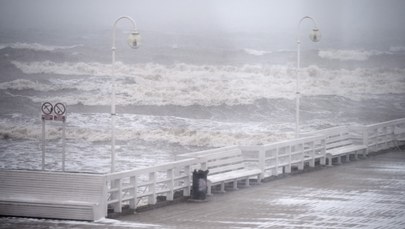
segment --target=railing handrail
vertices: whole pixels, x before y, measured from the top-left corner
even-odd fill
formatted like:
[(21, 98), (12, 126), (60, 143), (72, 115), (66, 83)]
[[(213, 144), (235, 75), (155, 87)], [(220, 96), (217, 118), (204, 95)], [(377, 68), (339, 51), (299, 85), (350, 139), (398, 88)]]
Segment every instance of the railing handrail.
[(112, 173), (105, 175), (107, 176), (107, 180), (109, 181), (117, 179), (121, 179), (127, 177), (136, 176), (146, 174), (153, 172), (157, 172), (162, 171), (173, 169), (177, 167), (180, 167), (188, 165), (196, 164), (200, 163), (201, 159), (193, 158), (188, 158), (190, 159), (185, 159), (177, 161), (171, 162), (166, 163), (151, 167), (140, 168), (132, 170)]
[(241, 150), (250, 151), (266, 150), (274, 148), (300, 144), (312, 142), (319, 140), (323, 140), (325, 137), (321, 135), (313, 135), (315, 136), (301, 137), (303, 138), (285, 140), (285, 141), (271, 143), (263, 145), (245, 146), (240, 146)]
[(399, 119), (383, 122), (374, 124), (366, 125), (367, 130), (368, 129), (381, 127), (386, 126), (388, 126), (397, 125), (402, 123), (405, 124), (405, 118), (401, 118), (403, 119)]
[(233, 149), (238, 149), (239, 147), (235, 145), (231, 145), (233, 146), (229, 146), (217, 148), (200, 151), (188, 153), (184, 153), (182, 154), (176, 155), (176, 158), (186, 158), (199, 157), (200, 155), (204, 155), (220, 153), (226, 151), (235, 150)]

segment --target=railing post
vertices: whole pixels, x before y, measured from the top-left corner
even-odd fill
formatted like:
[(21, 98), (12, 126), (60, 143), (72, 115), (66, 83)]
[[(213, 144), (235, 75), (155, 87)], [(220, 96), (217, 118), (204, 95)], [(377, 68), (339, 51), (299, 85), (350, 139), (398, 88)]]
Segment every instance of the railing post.
[(116, 193), (112, 195), (113, 199), (118, 201), (118, 202), (113, 204), (113, 208), (114, 212), (121, 212), (122, 210), (122, 182), (121, 178), (119, 178), (112, 181), (111, 180), (112, 189), (118, 189), (112, 193)]
[(321, 141), (322, 147), (321, 152), (322, 156), (320, 160), (320, 164), (322, 165), (326, 165), (326, 138), (323, 138)]
[(185, 168), (184, 173), (186, 174), (185, 183), (186, 188), (184, 189), (183, 194), (185, 196), (190, 196), (191, 194), (191, 178), (192, 180), (191, 171), (191, 166), (189, 165), (188, 164)]
[(291, 155), (292, 151), (292, 147), (290, 144), (287, 149), (288, 157), (288, 166), (287, 164), (285, 171), (283, 172), (287, 173), (291, 173), (291, 169), (292, 167), (291, 163), (292, 159)]
[(275, 167), (272, 172), (272, 176), (274, 174), (276, 176), (278, 175), (278, 171), (279, 159), (279, 147), (276, 148), (275, 157)]
[(266, 157), (265, 153), (266, 155), (266, 151), (265, 149), (261, 149), (260, 151), (259, 149), (258, 161), (259, 159), (258, 164), (259, 169), (263, 172), (260, 175), (260, 180), (264, 179), (265, 171), (265, 165)]
[(301, 156), (299, 156), (301, 160), (301, 162), (299, 162), (298, 168), (299, 170), (303, 170), (304, 168), (304, 145), (305, 144), (301, 143), (297, 145), (299, 154)]
[(203, 163), (202, 161), (200, 165), (201, 169), (202, 170), (207, 170), (207, 163), (209, 162), (205, 161)]
[(132, 197), (132, 198), (129, 202), (131, 210), (132, 209), (136, 209), (137, 195), (137, 185), (136, 176), (131, 176), (130, 179), (130, 187), (131, 185), (130, 194)]
[(154, 172), (150, 172), (149, 175), (149, 182), (152, 183), (148, 185), (150, 186), (148, 187), (151, 194), (150, 195), (148, 198), (148, 203), (153, 205), (156, 204), (156, 173)]
[(363, 126), (363, 143), (366, 147), (365, 153), (364, 155), (365, 157), (368, 153), (369, 151), (369, 141), (368, 128), (367, 126)]
[(311, 149), (310, 154), (311, 160), (310, 158), (309, 166), (311, 167), (315, 167), (315, 144), (316, 146), (315, 141), (317, 140), (312, 140), (309, 144), (309, 148)]
[(169, 192), (167, 196), (167, 200), (172, 201), (174, 198), (174, 168), (172, 168), (167, 171), (167, 178), (169, 179), (168, 184), (168, 186)]

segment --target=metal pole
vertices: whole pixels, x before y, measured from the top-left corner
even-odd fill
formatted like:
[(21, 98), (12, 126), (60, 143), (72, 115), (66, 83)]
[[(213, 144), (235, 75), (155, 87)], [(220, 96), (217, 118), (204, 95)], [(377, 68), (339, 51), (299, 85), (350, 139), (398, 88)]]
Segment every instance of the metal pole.
[(113, 41), (114, 41), (112, 49), (112, 92), (111, 111), (111, 127), (112, 141), (111, 164), (111, 172), (112, 174), (115, 170), (115, 118), (116, 114), (115, 107), (115, 73), (114, 69), (115, 61), (115, 51), (116, 49), (114, 45), (115, 43), (115, 34), (114, 37)]
[(301, 95), (300, 90), (299, 76), (300, 72), (300, 48), (301, 44), (300, 39), (300, 26), (303, 20), (304, 21), (306, 19), (310, 19), (313, 23), (315, 28), (317, 28), (317, 24), (315, 20), (312, 17), (306, 16), (302, 18), (301, 18), (298, 24), (297, 41), (297, 62), (296, 81), (296, 121), (295, 134), (296, 138), (298, 138), (300, 134), (300, 99)]
[(65, 171), (65, 147), (66, 143), (65, 138), (65, 132), (66, 122), (64, 117), (63, 122), (62, 137), (62, 171)]
[(42, 150), (42, 161), (41, 166), (42, 164), (42, 170), (45, 170), (45, 119), (46, 118), (42, 117), (42, 148), (41, 146)]
[(298, 38), (297, 43), (297, 63), (296, 82), (296, 126), (295, 130), (296, 134), (295, 134), (297, 139), (299, 136), (300, 128), (299, 130), (300, 114), (300, 87), (299, 83), (300, 65), (300, 41)]
[(135, 21), (132, 18), (125, 16), (119, 18), (115, 21), (113, 25), (112, 44), (112, 91), (111, 112), (111, 139), (112, 137), (111, 144), (111, 172), (112, 174), (115, 170), (115, 159), (116, 155), (115, 150), (115, 118), (116, 114), (115, 103), (116, 98), (115, 89), (115, 55), (116, 49), (115, 45), (116, 35), (116, 26), (118, 22), (122, 19), (126, 19), (130, 21), (135, 31), (136, 27)]

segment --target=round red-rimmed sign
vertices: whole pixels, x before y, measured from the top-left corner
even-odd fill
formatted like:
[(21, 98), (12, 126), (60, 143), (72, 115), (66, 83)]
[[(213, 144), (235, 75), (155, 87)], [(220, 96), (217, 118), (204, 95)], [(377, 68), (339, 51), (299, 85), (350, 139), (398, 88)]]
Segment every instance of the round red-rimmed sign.
[(54, 107), (54, 111), (56, 115), (64, 115), (66, 111), (66, 106), (65, 108), (64, 104), (60, 103), (56, 103)]
[(47, 102), (46, 102), (42, 104), (41, 109), (43, 113), (43, 114), (50, 115), (53, 111), (53, 105), (51, 103)]

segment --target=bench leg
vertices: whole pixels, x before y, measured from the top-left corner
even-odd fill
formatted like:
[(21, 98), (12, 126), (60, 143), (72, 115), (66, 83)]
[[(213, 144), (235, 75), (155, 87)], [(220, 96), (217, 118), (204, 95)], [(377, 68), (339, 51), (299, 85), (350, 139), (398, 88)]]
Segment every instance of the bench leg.
[(360, 158), (358, 157), (359, 151), (356, 151), (354, 155), (354, 160), (358, 160)]
[(278, 175), (277, 168), (273, 168), (271, 171), (271, 176), (277, 176)]
[(328, 166), (332, 166), (332, 157), (327, 157), (328, 161)]
[(341, 156), (338, 156), (337, 159), (337, 164), (342, 164), (342, 160)]
[(245, 183), (245, 187), (250, 187), (250, 182), (249, 178), (250, 177), (246, 178)]
[(208, 182), (207, 187), (207, 194), (208, 196), (212, 195), (212, 187), (210, 183), (211, 182)]
[(311, 159), (309, 162), (309, 166), (311, 167), (315, 167), (315, 159)]
[(346, 162), (349, 162), (350, 160), (350, 156), (349, 152), (346, 156)]
[(298, 170), (303, 170), (304, 168), (304, 162), (300, 162), (302, 163), (299, 163), (298, 168)]
[(291, 173), (291, 165), (288, 165), (284, 167), (285, 169), (284, 168), (284, 173), (288, 173), (286, 174)]
[(237, 184), (237, 180), (233, 181), (233, 190), (238, 190)]
[(225, 193), (225, 182), (222, 182), (220, 186), (221, 186), (221, 188), (220, 192)]
[(320, 157), (320, 165), (326, 165), (326, 157), (322, 157), (321, 159)]

